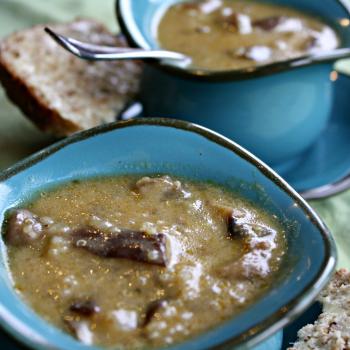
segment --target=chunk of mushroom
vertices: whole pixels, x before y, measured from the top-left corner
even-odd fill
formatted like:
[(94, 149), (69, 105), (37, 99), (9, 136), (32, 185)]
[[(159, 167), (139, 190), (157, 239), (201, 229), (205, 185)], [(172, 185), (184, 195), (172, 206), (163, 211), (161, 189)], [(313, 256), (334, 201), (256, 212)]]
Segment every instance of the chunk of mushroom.
[(28, 210), (24, 209), (15, 209), (10, 212), (7, 219), (7, 223), (5, 233), (5, 239), (8, 244), (18, 246), (25, 245), (38, 239), (42, 236), (43, 232), (43, 227), (38, 217), (34, 214)]

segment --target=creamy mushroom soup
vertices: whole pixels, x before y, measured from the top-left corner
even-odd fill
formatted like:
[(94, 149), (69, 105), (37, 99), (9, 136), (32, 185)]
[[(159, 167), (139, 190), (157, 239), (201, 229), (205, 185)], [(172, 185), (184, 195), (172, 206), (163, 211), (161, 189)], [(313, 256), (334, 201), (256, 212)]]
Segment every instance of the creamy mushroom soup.
[(255, 301), (271, 287), (278, 276), (286, 247), (284, 231), (277, 218), (250, 202), (223, 188), (210, 183), (189, 181), (168, 176), (136, 177), (132, 175), (71, 182), (55, 189), (42, 192), (31, 202), (8, 211), (3, 228), (3, 234), (7, 246), (9, 265), (16, 290), (37, 313), (54, 325), (68, 332), (84, 343), (124, 349), (154, 348), (179, 342), (211, 328), (232, 317)]
[(339, 44), (338, 37), (332, 28), (319, 19), (298, 11), (291, 8), (259, 2), (236, 0), (198, 0), (200, 1), (181, 2), (171, 6), (165, 13), (158, 26), (157, 37), (161, 47), (186, 54), (192, 58), (192, 62), (195, 67), (213, 70), (224, 70), (241, 69), (263, 64), (284, 60), (312, 53), (335, 49)]

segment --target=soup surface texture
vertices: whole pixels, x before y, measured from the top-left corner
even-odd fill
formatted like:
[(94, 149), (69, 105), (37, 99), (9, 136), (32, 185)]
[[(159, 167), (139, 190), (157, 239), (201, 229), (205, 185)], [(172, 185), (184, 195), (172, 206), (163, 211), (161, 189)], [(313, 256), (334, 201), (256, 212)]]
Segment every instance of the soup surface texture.
[(224, 70), (241, 69), (263, 64), (289, 59), (315, 52), (335, 49), (339, 44), (338, 37), (333, 29), (318, 19), (290, 8), (261, 2), (257, 2), (237, 0), (200, 0), (196, 1), (178, 3), (167, 9), (158, 26), (157, 38), (161, 47), (183, 53), (191, 57), (193, 66), (204, 69), (213, 70)]
[(277, 277), (285, 250), (285, 238), (282, 226), (273, 216), (233, 193), (213, 184), (181, 180), (168, 176), (138, 177), (126, 175), (117, 177), (75, 181), (41, 194), (23, 209), (12, 209), (8, 213), (3, 232), (8, 249), (9, 265), (16, 289), (35, 311), (54, 325), (69, 332), (83, 343), (126, 349), (152, 348), (167, 345), (184, 340), (206, 330), (235, 315), (267, 291)]

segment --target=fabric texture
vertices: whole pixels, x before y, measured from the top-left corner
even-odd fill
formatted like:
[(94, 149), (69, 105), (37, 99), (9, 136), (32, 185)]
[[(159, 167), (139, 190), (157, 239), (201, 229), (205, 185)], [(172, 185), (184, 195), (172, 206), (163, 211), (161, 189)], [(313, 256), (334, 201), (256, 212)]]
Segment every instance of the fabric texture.
[[(98, 19), (112, 30), (117, 31), (114, 9), (114, 0), (37, 0), (33, 1), (21, 0), (0, 0), (0, 38), (14, 31), (39, 23), (68, 21), (78, 17), (88, 17)], [(19, 160), (48, 145), (55, 140), (51, 137), (43, 134), (39, 131), (25, 118), (21, 115), (20, 111), (7, 100), (0, 87), (0, 170), (9, 167)], [(314, 201), (310, 203), (320, 215), (332, 232), (337, 244), (339, 256), (338, 266), (350, 269), (350, 229), (348, 220), (350, 216), (350, 189), (346, 192), (321, 201)], [(337, 69), (350, 74), (350, 62), (343, 61), (337, 65)]]

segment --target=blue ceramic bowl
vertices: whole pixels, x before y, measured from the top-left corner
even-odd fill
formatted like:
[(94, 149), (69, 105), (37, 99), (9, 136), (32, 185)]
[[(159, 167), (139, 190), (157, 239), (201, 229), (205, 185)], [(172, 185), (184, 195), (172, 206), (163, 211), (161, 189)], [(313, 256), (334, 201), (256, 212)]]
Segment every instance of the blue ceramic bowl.
[[(329, 118), (333, 97), (333, 89), (330, 76), (334, 59), (349, 55), (349, 50), (338, 49), (320, 58), (313, 56), (271, 64), (250, 69), (219, 72), (191, 69), (183, 69), (164, 62), (145, 66), (141, 87), (140, 99), (143, 104), (146, 116), (162, 116), (179, 118), (203, 125), (221, 133), (237, 142), (272, 166), (295, 157), (310, 146), (317, 138), (325, 127)], [(117, 13), (120, 25), (131, 45), (147, 49), (159, 47), (155, 37), (155, 28), (160, 16), (168, 6), (181, 0), (117, 0)], [(342, 42), (342, 47), (350, 47), (349, 8), (340, 0), (269, 0), (269, 2), (291, 6), (316, 16), (320, 16), (337, 30)]]
[[(297, 193), (275, 173), (255, 157), (233, 142), (205, 128), (181, 121), (168, 119), (138, 119), (133, 121), (123, 122), (100, 127), (70, 137), (42, 151), (0, 174), (0, 223), (8, 208), (19, 205), (38, 191), (67, 181), (104, 175), (132, 173), (168, 173), (200, 180), (210, 180), (225, 186), (252, 200), (279, 218), (287, 233), (288, 247), (279, 278), (264, 296), (236, 317), (205, 333), (169, 349), (175, 350), (216, 349), (220, 348), (231, 349), (280, 350), (282, 337), (281, 329), (304, 310), (314, 299), (327, 282), (335, 266), (336, 256), (334, 243), (327, 229), (315, 213)], [(61, 349), (70, 350), (91, 349), (51, 326), (26, 306), (14, 291), (9, 276), (4, 243), (0, 239), (0, 325), (26, 344), (36, 349)]]

